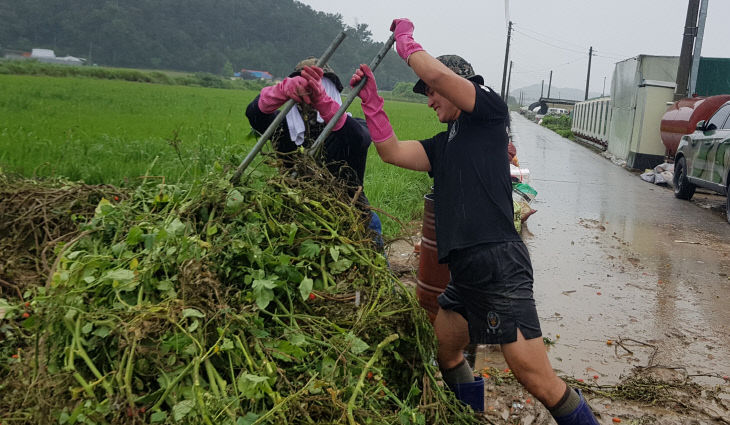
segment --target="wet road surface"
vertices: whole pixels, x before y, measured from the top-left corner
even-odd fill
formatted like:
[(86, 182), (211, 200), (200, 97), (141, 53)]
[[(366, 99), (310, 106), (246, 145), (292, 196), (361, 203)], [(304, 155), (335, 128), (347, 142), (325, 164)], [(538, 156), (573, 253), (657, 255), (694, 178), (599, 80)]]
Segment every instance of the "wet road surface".
[(713, 386), (722, 383), (718, 376), (730, 376), (730, 226), (723, 215), (674, 198), (671, 190), (644, 182), (635, 174), (615, 165), (592, 150), (562, 137), (513, 113), (513, 136), (521, 166), (530, 169), (530, 183), (539, 193), (532, 206), (539, 211), (527, 221), (522, 237), (530, 248), (535, 274), (535, 295), (544, 335), (557, 342), (548, 349), (552, 365), (557, 371), (588, 381), (598, 376), (599, 383), (612, 384), (636, 366), (662, 366), (678, 373), (716, 375), (699, 379)]

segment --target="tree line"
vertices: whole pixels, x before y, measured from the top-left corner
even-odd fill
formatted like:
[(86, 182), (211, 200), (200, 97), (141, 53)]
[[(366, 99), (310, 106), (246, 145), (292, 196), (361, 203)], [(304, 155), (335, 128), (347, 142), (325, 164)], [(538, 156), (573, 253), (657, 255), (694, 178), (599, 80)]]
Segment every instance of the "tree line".
[[(321, 54), (340, 31), (346, 31), (347, 37), (329, 62), (345, 84), (359, 63), (369, 63), (384, 43), (374, 41), (367, 24), (346, 25), (341, 15), (315, 11), (309, 6), (292, 0), (0, 0), (0, 50), (28, 50), (35, 48), (53, 49), (58, 56), (70, 55), (85, 58), (92, 63), (106, 66), (203, 72), (222, 75), (241, 68), (264, 70), (280, 78), (288, 75), (300, 59)], [(415, 74), (393, 53), (389, 53), (376, 73), (380, 88), (390, 91), (399, 81), (415, 81)]]

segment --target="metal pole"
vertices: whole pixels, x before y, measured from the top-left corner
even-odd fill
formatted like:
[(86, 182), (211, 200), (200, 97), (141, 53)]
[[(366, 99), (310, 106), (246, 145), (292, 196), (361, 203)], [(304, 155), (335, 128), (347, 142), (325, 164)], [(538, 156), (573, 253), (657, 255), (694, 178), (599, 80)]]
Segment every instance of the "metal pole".
[(508, 105), (509, 101), (509, 94), (511, 79), (511, 74), (512, 70), (513, 62), (514, 61), (510, 60), (509, 70), (507, 83), (506, 94), (505, 92), (506, 97), (505, 101)]
[(551, 88), (552, 76), (553, 72), (551, 69), (550, 74), (549, 83), (548, 87), (547, 98), (550, 98), (550, 94)]
[[(346, 101), (344, 101), (336, 113), (328, 123), (310, 148), (308, 154), (313, 157), (318, 155), (323, 145), (324, 140), (328, 137), (332, 129), (339, 119), (346, 111), (352, 103), (366, 83), (368, 78), (364, 77), (352, 90)], [(385, 56), (392, 47), (395, 41), (395, 36), (391, 35), (384, 45), (369, 65), (370, 69), (374, 72), (377, 68)]]
[[(235, 185), (239, 182), (241, 175), (250, 164), (280, 124), (288, 113), (296, 103), (291, 99), (285, 103), (283, 108), (259, 139), (255, 145), (236, 170), (230, 182)], [(343, 31), (338, 34), (324, 53), (319, 58), (316, 63), (316, 66), (321, 67), (326, 63), (345, 38), (346, 33)]]
[(501, 91), (501, 95), (502, 99), (506, 101), (505, 92), (506, 81), (507, 69), (509, 56), (510, 42), (513, 22), (509, 20), (506, 48), (504, 63), (503, 76)]
[(696, 87), (698, 75), (699, 65), (701, 54), (705, 25), (707, 14), (709, 0), (701, 0), (700, 12), (699, 13), (697, 37), (695, 43), (691, 70), (688, 96), (692, 96), (696, 94)]
[(587, 76), (586, 87), (585, 96), (584, 100), (587, 100), (589, 95), (589, 87), (590, 79), (591, 63), (593, 54), (593, 50), (592, 45), (589, 50), (589, 58)]
[(697, 23), (699, 4), (699, 0), (689, 0), (686, 18), (683, 41), (681, 48), (674, 99), (675, 101), (687, 97), (688, 82), (691, 63), (694, 40), (697, 33)]
[(541, 83), (541, 88), (540, 99), (542, 99), (544, 92), (544, 78)]

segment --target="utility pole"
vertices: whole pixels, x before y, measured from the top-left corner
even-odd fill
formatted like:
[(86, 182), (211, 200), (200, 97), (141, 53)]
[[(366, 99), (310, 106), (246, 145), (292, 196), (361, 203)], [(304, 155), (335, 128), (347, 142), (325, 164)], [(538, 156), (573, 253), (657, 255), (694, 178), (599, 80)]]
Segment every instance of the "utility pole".
[(506, 48), (504, 63), (503, 74), (503, 78), (501, 90), (501, 94), (502, 98), (506, 101), (505, 93), (507, 72), (507, 68), (509, 56), (510, 43), (511, 37), (512, 28), (513, 24), (512, 21), (509, 21), (507, 37)]
[(549, 86), (548, 84), (547, 98), (550, 98), (550, 94), (551, 88), (552, 76), (553, 72), (552, 70), (550, 71)]
[(696, 90), (697, 80), (700, 60), (706, 19), (709, 0), (701, 0), (700, 12), (699, 13), (697, 37), (695, 42), (690, 77), (688, 96), (693, 96), (697, 93)]
[(584, 101), (585, 100), (587, 100), (589, 95), (589, 85), (590, 79), (591, 63), (593, 54), (593, 50), (592, 45), (589, 50), (589, 58), (587, 76), (585, 95)]
[(509, 70), (507, 83), (506, 94), (505, 102), (508, 103), (509, 99), (509, 94), (511, 79), (511, 74), (513, 63), (510, 59), (510, 61)]
[(692, 53), (695, 37), (697, 34), (697, 20), (700, 0), (689, 0), (684, 31), (684, 35), (681, 50), (677, 74), (676, 87), (674, 97), (674, 101), (687, 97), (689, 74), (692, 58)]
[(541, 85), (541, 89), (540, 98), (542, 98), (544, 93), (544, 80), (543, 78)]

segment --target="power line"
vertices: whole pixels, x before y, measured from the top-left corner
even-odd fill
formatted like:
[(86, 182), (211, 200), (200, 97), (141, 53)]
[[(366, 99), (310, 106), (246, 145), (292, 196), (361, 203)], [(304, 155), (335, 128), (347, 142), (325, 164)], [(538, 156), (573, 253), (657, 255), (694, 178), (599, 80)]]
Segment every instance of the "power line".
[[(578, 44), (566, 41), (520, 26), (517, 28), (513, 28), (513, 31), (531, 39), (558, 49), (579, 53), (583, 53), (587, 48)], [(632, 55), (625, 55), (621, 53), (611, 52), (605, 52), (608, 54), (599, 54), (594, 48), (594, 55), (606, 58), (619, 60), (634, 56)], [(549, 42), (528, 33), (532, 33), (542, 37), (548, 38), (559, 42), (565, 45), (566, 44), (575, 47), (570, 47), (562, 46)]]
[(567, 41), (538, 32), (524, 27), (519, 27), (523, 31), (527, 31), (528, 33), (532, 33), (538, 36), (549, 38), (564, 44), (572, 45), (576, 48), (578, 49), (582, 49), (583, 47), (582, 45)]
[(579, 50), (560, 46), (550, 43), (546, 41), (530, 35), (514, 28), (513, 27), (513, 32), (534, 40), (552, 47), (557, 49), (569, 51), (579, 53), (584, 53), (580, 51)]
[(585, 54), (582, 54), (581, 56), (567, 62), (546, 68), (530, 70), (520, 71), (513, 71), (514, 74), (520, 74), (541, 73), (546, 72), (552, 69), (556, 69), (571, 64), (581, 61), (585, 60)]

